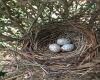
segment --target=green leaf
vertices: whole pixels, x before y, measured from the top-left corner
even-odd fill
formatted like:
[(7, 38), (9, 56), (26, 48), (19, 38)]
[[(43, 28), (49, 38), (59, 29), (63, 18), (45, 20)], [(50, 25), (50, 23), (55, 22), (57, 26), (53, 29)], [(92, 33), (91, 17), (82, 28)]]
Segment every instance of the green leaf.
[(5, 76), (7, 72), (4, 72), (0, 71), (0, 77), (4, 77)]

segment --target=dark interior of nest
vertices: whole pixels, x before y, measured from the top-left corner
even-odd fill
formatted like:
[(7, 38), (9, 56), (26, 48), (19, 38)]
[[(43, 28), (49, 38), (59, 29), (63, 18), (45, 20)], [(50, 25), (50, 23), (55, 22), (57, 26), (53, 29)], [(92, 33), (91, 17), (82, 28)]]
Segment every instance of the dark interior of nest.
[[(47, 57), (49, 58), (54, 57), (61, 56), (64, 58), (62, 59), (72, 58), (76, 56), (77, 57), (81, 56), (82, 54), (82, 58), (85, 54), (86, 49), (88, 49), (91, 41), (93, 37), (93, 39), (95, 39), (94, 34), (91, 33), (91, 30), (89, 33), (82, 28), (82, 26), (76, 23), (64, 21), (60, 21), (62, 22), (52, 22), (42, 25), (40, 30), (39, 31), (36, 35), (35, 37), (35, 33), (32, 32), (32, 35), (30, 35), (30, 38), (28, 37), (25, 39), (23, 45), (24, 43), (23, 49), (28, 49), (25, 51), (31, 51), (36, 52), (35, 51), (43, 55), (43, 57), (44, 57), (46, 58)], [(61, 37), (65, 38), (68, 37), (70, 38), (75, 46), (75, 49), (73, 51), (69, 52), (64, 52), (54, 53), (50, 51), (48, 47), (49, 45), (50, 44), (55, 43), (58, 38), (62, 38)], [(91, 46), (95, 46), (96, 45), (96, 41), (95, 40), (91, 42), (93, 42), (93, 45)], [(88, 39), (85, 38), (89, 37), (88, 38)], [(84, 51), (84, 55), (83, 53)], [(30, 49), (31, 47), (31, 50)]]
[[(51, 26), (48, 26), (49, 28), (41, 30), (39, 33), (39, 37), (37, 37), (38, 41), (37, 39), (38, 45), (37, 44), (38, 48), (38, 51), (42, 52), (43, 54), (47, 53), (46, 54), (48, 53), (51, 54), (53, 53), (49, 50), (48, 46), (49, 48), (49, 44), (51, 44), (56, 43), (57, 39), (62, 38), (70, 38), (73, 43), (74, 43), (77, 49), (77, 46), (79, 46), (80, 39), (80, 35), (82, 35), (82, 33), (79, 33), (76, 29), (76, 31), (71, 30), (73, 29), (68, 29), (72, 27), (69, 25), (58, 25), (60, 24), (56, 25), (57, 24), (53, 25), (52, 29)], [(57, 52), (56, 56), (58, 54)], [(61, 51), (60, 54), (62, 53)], [(55, 54), (54, 52), (53, 54)]]

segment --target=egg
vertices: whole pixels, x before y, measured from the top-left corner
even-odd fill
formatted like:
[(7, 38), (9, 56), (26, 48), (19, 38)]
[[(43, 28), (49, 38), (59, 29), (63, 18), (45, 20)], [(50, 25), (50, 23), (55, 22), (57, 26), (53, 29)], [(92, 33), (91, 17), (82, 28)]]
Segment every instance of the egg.
[(60, 38), (58, 39), (57, 40), (57, 44), (61, 45), (68, 44), (72, 41), (68, 38)]
[(56, 53), (56, 52), (60, 52), (61, 48), (60, 49), (60, 45), (53, 43), (55, 44), (50, 44), (49, 46), (49, 50)]
[(72, 51), (74, 48), (74, 44), (64, 44), (61, 48), (62, 51)]

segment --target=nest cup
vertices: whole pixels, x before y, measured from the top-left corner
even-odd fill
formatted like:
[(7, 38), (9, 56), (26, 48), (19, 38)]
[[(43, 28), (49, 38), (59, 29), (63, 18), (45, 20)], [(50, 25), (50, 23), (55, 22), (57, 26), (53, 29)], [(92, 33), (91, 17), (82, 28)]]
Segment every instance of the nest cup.
[[(50, 61), (53, 61), (54, 65), (53, 64), (51, 65), (54, 66), (57, 64), (59, 64), (65, 66), (62, 64), (70, 64), (70, 66), (74, 66), (74, 68), (79, 65), (89, 61), (93, 59), (94, 58), (96, 54), (96, 50), (93, 51), (90, 49), (95, 47), (97, 43), (96, 42), (95, 34), (90, 30), (88, 25), (80, 23), (81, 22), (67, 21), (60, 21), (58, 22), (50, 22), (45, 24), (39, 27), (41, 27), (41, 28), (38, 33), (34, 41), (36, 41), (33, 43), (35, 43), (34, 46), (33, 46), (30, 45), (33, 49), (34, 52), (34, 47), (35, 45), (36, 48), (37, 46), (36, 51), (42, 55), (41, 58), (37, 58), (37, 61), (41, 64), (45, 65), (50, 68), (51, 63), (53, 62)], [(73, 51), (69, 52), (65, 52), (53, 53), (49, 50), (48, 46), (50, 45), (48, 44), (56, 43), (56, 40), (60, 38), (70, 38), (72, 42), (75, 46), (75, 49)], [(58, 68), (60, 67), (56, 67), (56, 69)], [(34, 39), (33, 35), (32, 38)], [(33, 34), (35, 34), (34, 32)]]
[[(42, 26), (42, 28), (39, 32), (37, 38), (37, 44), (38, 42), (37, 46), (37, 50), (38, 52), (42, 52), (43, 54), (47, 53), (45, 54), (49, 54), (53, 52), (50, 52), (49, 47), (48, 49), (49, 44), (56, 43), (57, 43), (57, 39), (62, 38), (67, 38), (71, 39), (71, 44), (72, 42), (75, 46), (74, 50), (71, 52), (66, 52), (68, 53), (72, 53), (78, 51), (76, 50), (80, 50), (79, 49), (85, 41), (83, 38), (83, 33), (79, 31), (76, 27), (70, 24), (67, 23), (69, 22), (53, 22), (55, 23), (52, 22), (50, 23), (48, 23)], [(61, 51), (60, 53), (62, 53)]]

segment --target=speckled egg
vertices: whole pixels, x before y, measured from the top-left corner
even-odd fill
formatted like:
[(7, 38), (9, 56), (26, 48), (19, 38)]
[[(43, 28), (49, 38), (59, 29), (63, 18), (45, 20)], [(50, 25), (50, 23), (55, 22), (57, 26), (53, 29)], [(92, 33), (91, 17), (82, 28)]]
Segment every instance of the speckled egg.
[(57, 40), (57, 44), (61, 45), (68, 44), (72, 41), (68, 38), (60, 38), (58, 39)]
[(54, 53), (59, 52), (60, 52), (61, 49), (59, 45), (57, 44), (50, 44), (49, 46), (49, 50), (52, 52), (56, 52)]
[(74, 48), (75, 47), (74, 44), (64, 44), (61, 48), (62, 51), (72, 51)]

